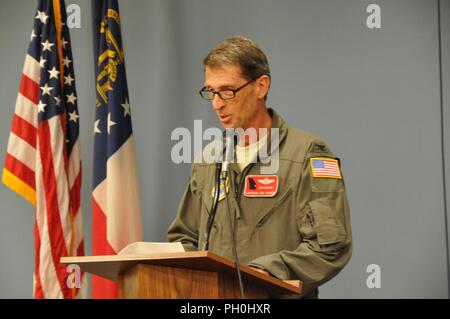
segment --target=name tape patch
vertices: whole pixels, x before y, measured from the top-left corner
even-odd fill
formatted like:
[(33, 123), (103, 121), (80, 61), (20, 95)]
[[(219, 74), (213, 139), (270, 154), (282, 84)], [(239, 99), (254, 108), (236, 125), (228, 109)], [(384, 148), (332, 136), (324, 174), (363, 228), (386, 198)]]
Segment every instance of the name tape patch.
[(244, 196), (249, 197), (271, 197), (275, 196), (278, 190), (278, 175), (247, 175), (245, 181)]

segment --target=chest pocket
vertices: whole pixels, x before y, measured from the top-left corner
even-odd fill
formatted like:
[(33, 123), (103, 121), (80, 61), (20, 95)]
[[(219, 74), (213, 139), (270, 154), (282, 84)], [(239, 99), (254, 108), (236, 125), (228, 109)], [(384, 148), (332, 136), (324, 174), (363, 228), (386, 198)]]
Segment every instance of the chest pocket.
[(265, 210), (264, 208), (256, 217), (257, 217), (257, 222), (255, 226), (256, 228), (261, 226), (269, 219), (271, 215), (273, 215), (282, 204), (288, 199), (292, 192), (292, 187), (290, 187), (277, 197), (273, 198), (272, 202), (265, 206)]

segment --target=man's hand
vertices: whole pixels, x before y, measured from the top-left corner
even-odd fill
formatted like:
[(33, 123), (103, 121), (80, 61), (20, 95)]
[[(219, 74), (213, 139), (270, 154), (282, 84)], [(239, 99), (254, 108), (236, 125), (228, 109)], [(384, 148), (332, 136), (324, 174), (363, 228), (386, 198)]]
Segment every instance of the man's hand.
[(251, 268), (256, 271), (266, 275), (270, 276), (270, 273), (265, 270), (264, 269), (250, 266), (250, 268)]

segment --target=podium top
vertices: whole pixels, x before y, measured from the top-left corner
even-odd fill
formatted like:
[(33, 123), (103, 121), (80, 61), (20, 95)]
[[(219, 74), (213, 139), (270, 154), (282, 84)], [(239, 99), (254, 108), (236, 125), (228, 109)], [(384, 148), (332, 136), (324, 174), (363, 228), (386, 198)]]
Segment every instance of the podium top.
[[(137, 264), (147, 264), (198, 270), (206, 271), (236, 273), (236, 262), (207, 251), (194, 251), (189, 252), (152, 254), (138, 255), (116, 255), (94, 256), (68, 257), (61, 257), (61, 264), (74, 264), (79, 265), (82, 270), (110, 280), (118, 280), (119, 276)], [(240, 265), (241, 274), (244, 280), (255, 283), (268, 289), (274, 293), (285, 294), (300, 294), (302, 285), (300, 281), (283, 281), (274, 277), (263, 274), (245, 265)]]

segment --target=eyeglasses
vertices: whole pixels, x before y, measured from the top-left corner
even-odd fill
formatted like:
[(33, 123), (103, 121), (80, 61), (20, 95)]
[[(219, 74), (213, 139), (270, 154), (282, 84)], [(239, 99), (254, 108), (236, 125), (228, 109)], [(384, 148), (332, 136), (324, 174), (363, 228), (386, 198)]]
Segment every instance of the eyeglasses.
[(224, 100), (229, 100), (234, 98), (237, 92), (238, 92), (248, 85), (256, 80), (257, 79), (254, 79), (247, 82), (241, 86), (236, 89), (230, 89), (215, 91), (214, 90), (206, 89), (205, 87), (200, 90), (199, 93), (203, 99), (208, 100), (213, 100), (215, 96), (215, 94), (218, 94), (221, 99)]

